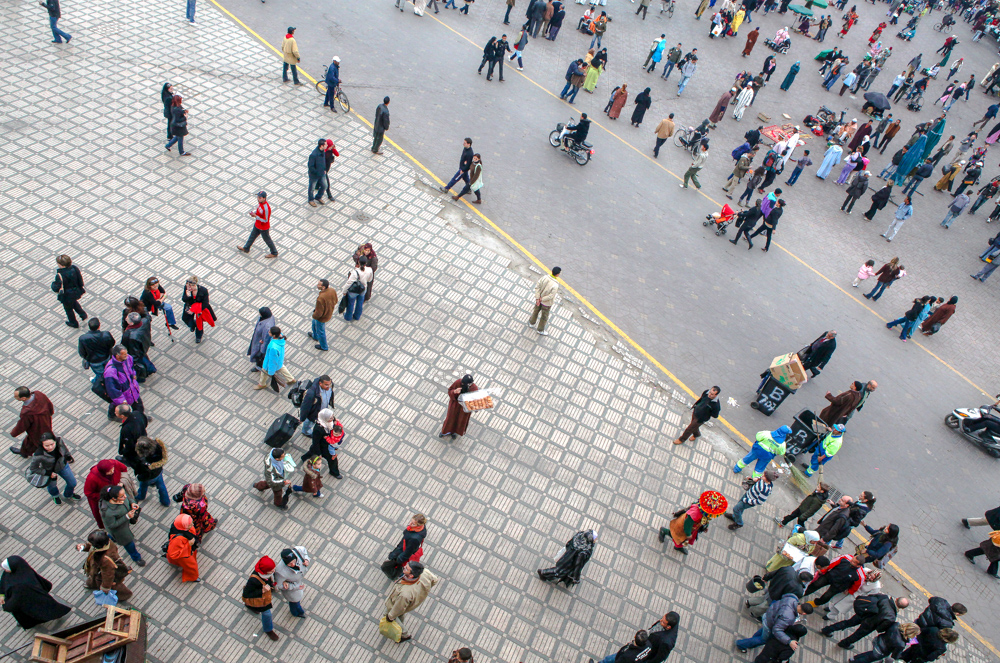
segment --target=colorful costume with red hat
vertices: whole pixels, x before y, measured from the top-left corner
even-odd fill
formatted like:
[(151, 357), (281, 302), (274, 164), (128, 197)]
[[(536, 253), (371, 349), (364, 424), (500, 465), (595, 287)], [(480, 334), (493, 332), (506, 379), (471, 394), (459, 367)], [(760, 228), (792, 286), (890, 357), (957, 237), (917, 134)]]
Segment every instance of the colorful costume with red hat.
[(691, 546), (697, 539), (698, 533), (707, 530), (709, 521), (723, 514), (729, 506), (725, 497), (717, 491), (710, 490), (702, 493), (698, 501), (685, 510), (680, 510), (674, 513), (674, 518), (670, 521), (669, 526), (660, 529), (659, 538), (662, 543), (668, 535), (672, 539), (675, 549), (687, 555), (686, 545)]
[(169, 563), (182, 568), (182, 582), (194, 582), (199, 580), (199, 573), (196, 554), (197, 544), (197, 531), (190, 515), (182, 514), (176, 517), (170, 530), (169, 541), (167, 548), (166, 558)]

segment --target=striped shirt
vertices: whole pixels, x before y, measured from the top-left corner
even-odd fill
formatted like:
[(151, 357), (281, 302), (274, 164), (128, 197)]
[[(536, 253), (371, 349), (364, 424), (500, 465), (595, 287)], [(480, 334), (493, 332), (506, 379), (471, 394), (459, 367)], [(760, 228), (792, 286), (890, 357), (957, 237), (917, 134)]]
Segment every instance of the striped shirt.
[(757, 506), (764, 503), (768, 498), (772, 490), (773, 484), (762, 479), (755, 482), (746, 492), (741, 500), (749, 506)]

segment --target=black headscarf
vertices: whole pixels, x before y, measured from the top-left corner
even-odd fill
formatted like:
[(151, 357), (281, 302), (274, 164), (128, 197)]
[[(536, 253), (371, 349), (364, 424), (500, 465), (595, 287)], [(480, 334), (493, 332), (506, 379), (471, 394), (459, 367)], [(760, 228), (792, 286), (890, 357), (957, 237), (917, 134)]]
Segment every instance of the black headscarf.
[(461, 384), (461, 389), (460, 393), (468, 393), (470, 386), (473, 382), (473, 376), (468, 374), (462, 377)]
[(37, 574), (25, 560), (18, 556), (11, 556), (4, 560), (11, 571), (4, 570), (0, 578), (0, 592), (4, 597), (3, 610), (12, 614), (22, 629), (30, 629), (40, 624), (60, 618), (70, 612), (71, 608), (56, 601), (49, 593), (52, 588), (52, 583)]
[(268, 307), (261, 307), (258, 312), (259, 314), (259, 318), (258, 322), (271, 318), (273, 315), (271, 311)]

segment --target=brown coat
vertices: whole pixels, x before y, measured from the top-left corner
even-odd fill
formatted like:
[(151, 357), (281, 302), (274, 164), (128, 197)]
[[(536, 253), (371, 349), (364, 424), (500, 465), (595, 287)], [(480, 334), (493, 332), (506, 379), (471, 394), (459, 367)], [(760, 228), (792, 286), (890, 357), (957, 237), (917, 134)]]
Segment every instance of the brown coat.
[(934, 324), (938, 323), (942, 325), (946, 323), (955, 312), (956, 308), (954, 304), (945, 303), (940, 306), (933, 314), (922, 323), (921, 328), (922, 331), (930, 331)]
[(33, 391), (30, 398), (22, 403), (19, 419), (11, 433), (11, 437), (16, 437), (23, 433), (27, 433), (20, 447), (20, 455), (25, 458), (31, 457), (40, 444), (40, 436), (47, 432), (52, 433), (52, 416), (54, 412), (54, 407), (46, 395), (38, 391)]
[(314, 494), (321, 491), (323, 485), (320, 475), (307, 464), (303, 466), (304, 470), (304, 475), (302, 487), (304, 492)]
[(861, 393), (857, 391), (849, 390), (839, 394), (835, 397), (828, 391), (824, 397), (831, 403), (820, 414), (819, 418), (829, 426), (833, 426), (850, 413), (861, 401)]
[(756, 28), (748, 34), (745, 45), (742, 55), (747, 56), (751, 53), (754, 47), (758, 37), (760, 29)]
[[(92, 590), (99, 589), (104, 592), (115, 590), (120, 601), (127, 601), (132, 595), (132, 591), (125, 587), (121, 580), (115, 580), (116, 573), (119, 566), (127, 569), (118, 552), (118, 548), (114, 542), (110, 542), (109, 547), (99, 563), (89, 567), (85, 563), (84, 570), (87, 575), (85, 582), (85, 587)], [(87, 542), (83, 547), (85, 552), (89, 551), (91, 547)]]
[[(458, 394), (452, 394), (451, 391), (456, 391), (461, 389), (461, 379), (454, 382), (448, 389), (449, 402), (445, 421), (442, 427), (442, 434), (455, 434), (461, 436), (465, 434), (471, 416), (471, 412), (465, 412), (458, 400)], [(469, 391), (477, 391), (478, 387), (473, 382), (469, 387)]]
[(674, 122), (668, 118), (663, 118), (658, 124), (654, 131), (657, 137), (661, 139), (668, 139), (674, 134), (675, 128)]
[(329, 287), (318, 294), (312, 318), (320, 322), (325, 323), (330, 321), (338, 305), (338, 298), (337, 293), (334, 288)]

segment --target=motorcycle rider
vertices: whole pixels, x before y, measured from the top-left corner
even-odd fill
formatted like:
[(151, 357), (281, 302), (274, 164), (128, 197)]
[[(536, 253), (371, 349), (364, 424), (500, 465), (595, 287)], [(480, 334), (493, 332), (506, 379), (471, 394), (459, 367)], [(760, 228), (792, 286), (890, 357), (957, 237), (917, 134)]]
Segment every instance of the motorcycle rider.
[(963, 427), (966, 432), (976, 433), (985, 427), (988, 431), (996, 437), (1000, 439), (1000, 417), (998, 417), (997, 412), (1000, 408), (1000, 395), (997, 395), (998, 401), (990, 406), (989, 411), (979, 419), (966, 422), (963, 422)]
[(579, 146), (584, 142), (588, 135), (591, 122), (586, 113), (582, 113), (579, 121), (575, 124), (567, 124), (563, 129), (560, 135), (560, 141), (562, 144), (561, 151), (568, 151), (570, 138)]

